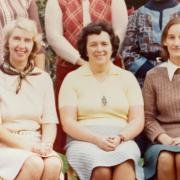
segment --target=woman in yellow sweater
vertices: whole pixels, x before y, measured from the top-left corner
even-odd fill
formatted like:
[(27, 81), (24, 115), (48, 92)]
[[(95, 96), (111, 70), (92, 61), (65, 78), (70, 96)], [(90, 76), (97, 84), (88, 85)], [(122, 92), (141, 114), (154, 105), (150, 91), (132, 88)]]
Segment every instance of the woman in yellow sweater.
[(136, 144), (133, 139), (141, 132), (144, 126), (143, 109), (143, 101), (140, 88), (135, 78), (131, 73), (116, 66), (112, 63), (111, 59), (116, 55), (119, 42), (113, 31), (111, 26), (103, 21), (91, 23), (83, 29), (78, 42), (78, 48), (82, 58), (88, 60), (87, 64), (68, 74), (65, 79), (60, 90), (59, 102), (60, 114), (64, 131), (68, 134), (66, 154), (69, 162), (78, 175), (81, 180), (96, 180), (100, 179), (107, 180), (117, 180), (126, 178), (126, 180), (134, 180), (135, 176), (139, 180), (143, 180), (143, 173), (141, 167), (137, 164), (140, 157), (140, 152)]

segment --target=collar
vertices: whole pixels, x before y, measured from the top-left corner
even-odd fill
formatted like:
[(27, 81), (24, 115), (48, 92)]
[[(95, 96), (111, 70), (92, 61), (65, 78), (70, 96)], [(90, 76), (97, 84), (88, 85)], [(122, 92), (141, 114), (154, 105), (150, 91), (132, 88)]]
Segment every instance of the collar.
[[(93, 76), (93, 72), (91, 71), (89, 63), (87, 63), (87, 64), (81, 67), (80, 71), (81, 75), (86, 76)], [(116, 75), (114, 76), (119, 75), (121, 74), (121, 68), (118, 67), (112, 63), (110, 63), (110, 70), (109, 75), (113, 75), (111, 76)]]
[(180, 69), (180, 66), (178, 66), (173, 63), (169, 60), (168, 61), (164, 63), (161, 65), (159, 66), (166, 67), (167, 68), (168, 76), (170, 81), (174, 80), (173, 79), (173, 75), (174, 77), (175, 72), (179, 67)]

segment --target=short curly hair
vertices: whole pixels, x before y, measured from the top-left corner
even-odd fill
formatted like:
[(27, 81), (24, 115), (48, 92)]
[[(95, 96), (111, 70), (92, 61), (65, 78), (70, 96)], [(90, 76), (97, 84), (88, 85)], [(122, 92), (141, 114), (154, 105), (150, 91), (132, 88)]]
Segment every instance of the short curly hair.
[(111, 24), (105, 21), (98, 21), (90, 23), (85, 27), (83, 28), (80, 34), (79, 38), (77, 42), (77, 47), (81, 56), (84, 60), (88, 61), (87, 50), (86, 45), (87, 47), (87, 39), (89, 35), (95, 34), (99, 34), (103, 31), (108, 33), (110, 37), (110, 41), (112, 46), (112, 53), (111, 57), (113, 58), (116, 57), (118, 51), (119, 45), (119, 41), (120, 43), (118, 36), (116, 36), (114, 32)]
[(29, 59), (34, 59), (37, 54), (40, 50), (42, 45), (42, 36), (38, 33), (36, 23), (34, 21), (27, 18), (20, 17), (13, 21), (9, 22), (3, 29), (3, 40), (4, 56), (5, 58), (9, 56), (9, 39), (15, 29), (17, 28), (30, 32), (32, 32), (33, 36), (33, 41), (34, 43), (33, 48), (29, 57)]

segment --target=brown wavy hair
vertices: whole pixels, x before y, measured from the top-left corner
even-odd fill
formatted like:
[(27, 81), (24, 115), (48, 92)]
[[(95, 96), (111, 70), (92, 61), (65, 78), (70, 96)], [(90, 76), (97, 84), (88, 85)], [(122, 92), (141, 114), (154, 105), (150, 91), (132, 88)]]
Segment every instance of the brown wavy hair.
[(118, 36), (116, 36), (114, 32), (111, 24), (105, 21), (97, 21), (89, 24), (85, 27), (82, 30), (80, 34), (79, 38), (77, 42), (77, 47), (81, 56), (84, 60), (88, 61), (87, 50), (86, 45), (87, 47), (87, 39), (89, 35), (95, 34), (99, 34), (103, 31), (107, 32), (108, 33), (110, 37), (110, 41), (112, 46), (112, 53), (111, 57), (114, 58), (117, 54), (117, 53), (119, 46), (119, 40)]

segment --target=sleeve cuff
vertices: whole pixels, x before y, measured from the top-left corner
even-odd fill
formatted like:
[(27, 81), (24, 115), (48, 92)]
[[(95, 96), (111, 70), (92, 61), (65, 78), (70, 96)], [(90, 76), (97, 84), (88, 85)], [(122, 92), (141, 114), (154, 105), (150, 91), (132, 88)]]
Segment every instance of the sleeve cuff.
[(163, 130), (159, 130), (155, 132), (150, 138), (150, 139), (153, 143), (156, 142), (157, 138), (160, 134), (165, 133), (165, 131)]

